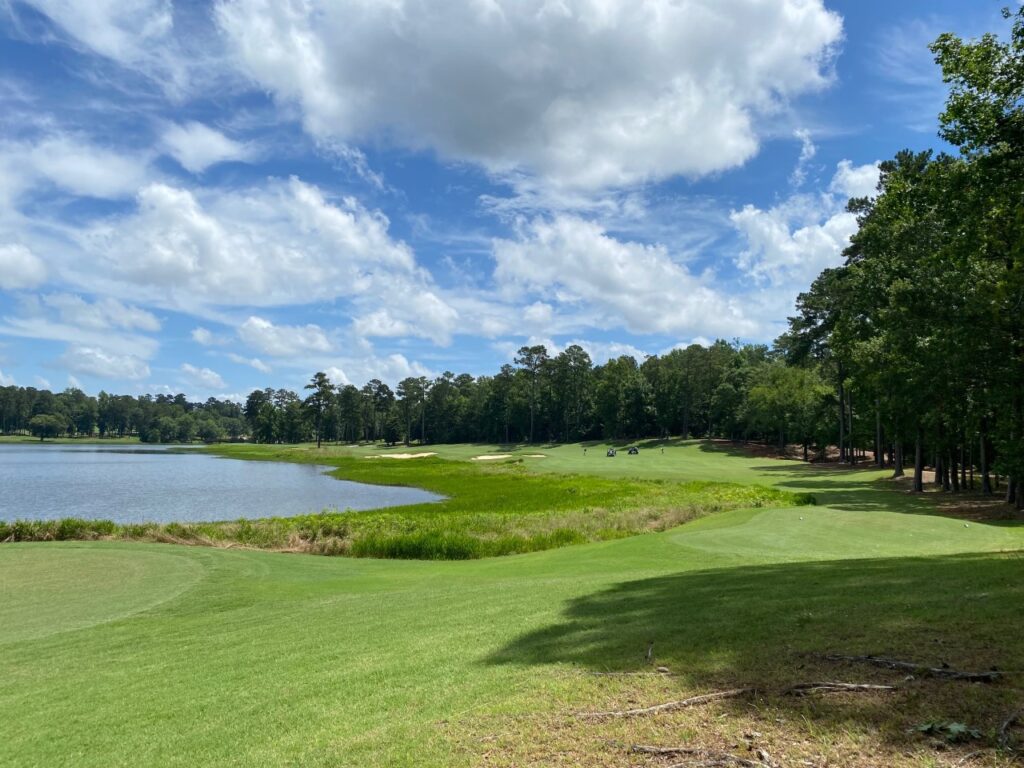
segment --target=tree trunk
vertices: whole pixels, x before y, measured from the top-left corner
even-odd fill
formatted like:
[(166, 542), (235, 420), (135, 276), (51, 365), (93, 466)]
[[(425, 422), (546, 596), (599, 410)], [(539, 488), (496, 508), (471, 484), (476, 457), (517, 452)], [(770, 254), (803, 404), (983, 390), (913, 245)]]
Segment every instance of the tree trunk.
[(947, 482), (951, 487), (953, 492), (958, 493), (960, 492), (961, 488), (955, 449), (951, 448), (949, 454), (949, 479)]
[(897, 478), (904, 476), (904, 466), (903, 445), (901, 440), (898, 438), (894, 445), (893, 468), (894, 469), (892, 477)]
[(876, 398), (876, 426), (875, 455), (876, 463), (880, 469), (885, 467), (884, 445), (883, 438), (883, 433), (880, 407), (878, 398)]
[(988, 461), (987, 430), (987, 418), (983, 418), (981, 424), (981, 431), (979, 449), (979, 466), (981, 474), (981, 490), (983, 495), (992, 495), (993, 491), (989, 470)]
[(918, 493), (923, 492), (923, 429), (919, 426), (916, 433), (915, 448), (915, 462), (913, 486), (913, 491)]
[(846, 419), (845, 410), (845, 391), (842, 379), (842, 372), (840, 369), (838, 388), (839, 414), (839, 462), (842, 463), (846, 461), (845, 444), (845, 423)]

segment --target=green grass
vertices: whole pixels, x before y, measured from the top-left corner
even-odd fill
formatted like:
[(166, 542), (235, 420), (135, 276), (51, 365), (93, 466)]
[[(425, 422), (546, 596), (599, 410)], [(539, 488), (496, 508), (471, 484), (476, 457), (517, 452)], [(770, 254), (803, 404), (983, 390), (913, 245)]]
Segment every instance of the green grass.
[[(668, 531), (508, 557), (456, 562), (321, 558), (269, 552), (103, 541), (0, 545), (0, 766), (241, 766), (656, 765), (624, 751), (628, 743), (693, 744), (734, 751), (744, 732), (758, 731), (776, 759), (842, 765), (951, 765), (977, 749), (974, 765), (1010, 765), (1010, 756), (997, 750), (996, 730), (1024, 695), (1017, 671), (995, 685), (954, 684), (820, 661), (815, 652), (874, 653), (970, 668), (1024, 669), (1024, 640), (1020, 631), (1024, 528), (971, 522), (935, 515), (931, 499), (915, 500), (876, 481), (879, 473), (821, 470), (705, 451), (693, 444), (667, 448), (664, 468), (643, 470), (650, 480), (687, 479), (692, 461), (711, 480), (739, 477), (817, 494), (817, 507), (742, 509), (721, 512)], [(648, 704), (737, 684), (756, 684), (765, 694), (641, 721), (585, 721), (572, 712)], [(902, 690), (890, 695), (799, 699), (773, 694), (785, 684), (817, 679), (897, 683)], [(939, 751), (928, 738), (908, 730), (936, 718), (966, 723), (983, 731), (980, 741)], [(677, 676), (599, 677), (589, 671), (648, 669), (642, 655), (652, 640), (656, 664), (666, 664)], [(543, 459), (524, 478), (558, 484)], [(388, 470), (416, 471), (396, 460)]]
[(144, 524), (116, 525), (110, 522), (77, 520), (0, 522), (0, 540), (31, 541), (119, 538), (186, 543), (223, 544), (323, 554), (403, 559), (465, 559), (516, 554), (663, 530), (707, 514), (733, 508), (778, 507), (810, 503), (812, 497), (766, 486), (692, 480), (681, 482), (659, 479), (626, 480), (574, 474), (537, 475), (520, 460), (486, 464), (433, 458), (389, 461), (352, 456), (306, 447), (279, 447), (259, 445), (218, 446), (219, 455), (235, 458), (311, 462), (336, 466), (332, 474), (341, 479), (370, 483), (416, 486), (446, 496), (442, 502), (365, 512), (326, 512), (289, 517), (189, 524)]

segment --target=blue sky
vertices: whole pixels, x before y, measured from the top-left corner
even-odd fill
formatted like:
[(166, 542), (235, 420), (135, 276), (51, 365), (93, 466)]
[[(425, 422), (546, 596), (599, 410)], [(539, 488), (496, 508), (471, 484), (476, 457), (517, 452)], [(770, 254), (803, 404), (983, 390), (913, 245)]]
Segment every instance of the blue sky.
[(0, 0), (0, 383), (42, 387), (240, 397), (256, 386), (299, 388), (318, 369), (342, 383), (454, 372), (492, 373), (524, 343), (545, 343), (553, 352), (577, 342), (598, 362), (620, 354), (646, 355), (717, 337), (769, 342), (783, 329), (795, 297), (822, 269), (835, 264), (856, 223), (843, 209), (848, 196), (869, 194), (877, 178), (876, 164), (902, 148), (939, 147), (935, 123), (945, 92), (926, 45), (943, 30), (969, 36), (1003, 29), (999, 2), (762, 0), (223, 0), (215, 3), (160, 0)]

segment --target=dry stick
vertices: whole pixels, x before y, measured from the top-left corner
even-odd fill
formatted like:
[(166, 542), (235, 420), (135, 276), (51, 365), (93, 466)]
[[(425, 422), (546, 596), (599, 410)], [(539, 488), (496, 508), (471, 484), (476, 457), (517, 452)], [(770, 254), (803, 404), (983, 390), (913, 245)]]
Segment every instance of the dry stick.
[(887, 691), (896, 690), (896, 686), (887, 685), (861, 684), (838, 682), (816, 682), (814, 683), (802, 683), (791, 686), (783, 691), (781, 695), (798, 696), (804, 696), (819, 692), (856, 692)]
[(1024, 713), (1024, 709), (1015, 712), (1003, 723), (1000, 729), (999, 743), (1003, 746), (1007, 744), (1009, 739), (1008, 732), (1009, 728), (1017, 722)]
[(745, 768), (764, 768), (765, 763), (756, 762), (727, 753), (708, 750), (700, 748), (680, 747), (659, 747), (639, 745), (631, 746), (631, 752), (653, 755), (668, 756), (689, 755), (699, 759), (699, 762), (689, 761), (668, 766), (668, 768), (695, 768), (699, 766), (719, 766), (736, 765)]
[(662, 747), (639, 745), (632, 745), (630, 752), (660, 756), (668, 756), (689, 755), (699, 759), (695, 761), (688, 761), (674, 764), (667, 768), (691, 768), (735, 765), (744, 768), (777, 768), (777, 765), (766, 751), (760, 748), (756, 752), (758, 762), (727, 753), (714, 751), (701, 748), (685, 747)]
[(723, 699), (733, 698), (754, 693), (756, 689), (748, 687), (714, 692), (696, 696), (681, 700), (669, 702), (649, 707), (618, 711), (579, 713), (579, 717), (593, 718), (610, 717), (629, 717), (653, 714), (689, 707)]
[(965, 672), (946, 667), (931, 667), (921, 664), (872, 656), (855, 656), (830, 654), (822, 656), (827, 660), (861, 662), (892, 669), (913, 671), (953, 680), (984, 682), (993, 682), (1002, 676), (1000, 672), (995, 670), (983, 672)]

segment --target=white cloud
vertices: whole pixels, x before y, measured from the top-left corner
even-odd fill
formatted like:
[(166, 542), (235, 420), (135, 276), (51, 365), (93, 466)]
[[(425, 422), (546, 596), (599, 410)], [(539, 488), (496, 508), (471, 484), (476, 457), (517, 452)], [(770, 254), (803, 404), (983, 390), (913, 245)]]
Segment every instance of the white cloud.
[(191, 337), (195, 342), (205, 346), (209, 346), (214, 344), (216, 339), (213, 333), (204, 327), (196, 327), (191, 332)]
[(353, 324), (354, 329), (357, 335), (371, 337), (400, 337), (414, 334), (414, 328), (406, 321), (395, 318), (387, 309), (380, 309), (362, 317), (356, 318)]
[(70, 294), (50, 294), (42, 297), (42, 304), (57, 311), (61, 322), (74, 326), (96, 330), (114, 328), (126, 330), (159, 331), (161, 327), (160, 321), (150, 312), (137, 307), (124, 304), (117, 300), (109, 297), (102, 297), (91, 303), (79, 296)]
[(242, 341), (264, 353), (276, 357), (293, 357), (307, 353), (328, 352), (333, 348), (324, 330), (314, 324), (299, 326), (276, 325), (260, 317), (250, 316), (238, 329), (238, 334)]
[(40, 258), (28, 248), (20, 244), (6, 244), (0, 246), (0, 289), (11, 290), (17, 290), (36, 287), (45, 281), (47, 274), (46, 266)]
[(228, 138), (224, 134), (201, 123), (192, 121), (182, 125), (173, 124), (167, 127), (163, 134), (162, 141), (168, 153), (173, 157), (187, 170), (196, 174), (217, 163), (228, 161), (247, 161), (252, 155), (252, 149), (246, 145)]
[(83, 389), (81, 382), (74, 375), (68, 374), (68, 387), (81, 390)]
[[(172, 0), (89, 0), (85, 3), (74, 0), (21, 0), (49, 18), (62, 34), (65, 42), (78, 49), (92, 52), (119, 65), (152, 79), (172, 97), (180, 97), (192, 79), (207, 77), (219, 52), (217, 40), (203, 29), (209, 24), (206, 17), (193, 18), (186, 24), (187, 36), (175, 36), (175, 16), (188, 12), (187, 4), (174, 4)], [(109, 84), (109, 74), (102, 78), (104, 86)]]
[(32, 378), (37, 388), (45, 390), (51, 390), (52, 388), (51, 382), (47, 378), (37, 375)]
[(5, 375), (1, 369), (0, 372), (0, 386), (15, 386), (16, 382), (13, 376)]
[(51, 19), (68, 34), (98, 53), (114, 60), (129, 62), (143, 58), (154, 42), (166, 37), (173, 25), (173, 10), (171, 0), (91, 0), (87, 4), (70, 0), (23, 0)]
[(842, 33), (842, 20), (819, 0), (687, 0), (523, 0), (412, 2), (222, 0), (215, 14), (239, 68), (280, 100), (300, 105), (308, 132), (321, 139), (349, 142), (385, 135), (404, 147), (433, 149), (448, 158), (479, 163), (492, 173), (536, 175), (559, 184), (591, 189), (683, 175), (698, 176), (738, 166), (758, 151), (757, 117), (777, 110), (785, 101), (829, 83), (831, 58)]
[(733, 223), (748, 244), (737, 260), (737, 266), (758, 280), (781, 288), (795, 296), (798, 291), (804, 290), (823, 269), (840, 265), (842, 252), (857, 229), (856, 216), (845, 211), (846, 198), (874, 188), (878, 178), (877, 163), (854, 167), (847, 160), (839, 163), (829, 188), (832, 193), (821, 195), (796, 195), (767, 210), (748, 205), (730, 215)]
[(147, 378), (150, 374), (150, 368), (141, 358), (128, 354), (115, 354), (98, 347), (84, 346), (72, 343), (58, 361), (71, 372), (109, 379), (122, 380), (139, 380)]
[(134, 194), (145, 181), (148, 171), (148, 160), (145, 156), (129, 151), (109, 149), (72, 136), (54, 135), (29, 146), (6, 146), (6, 152), (17, 154), (17, 160), (23, 163), (25, 171), (48, 180), (58, 187), (75, 195), (103, 198), (120, 198)]
[(110, 327), (93, 327), (75, 324), (73, 315), (68, 322), (63, 318), (53, 319), (54, 310), (36, 296), (24, 296), (19, 303), (17, 314), (5, 316), (0, 321), (0, 335), (5, 335), (38, 340), (60, 341), (91, 348), (99, 348), (124, 356), (145, 359), (153, 358), (158, 348), (158, 342), (151, 337)]
[(87, 271), (77, 264), (68, 266), (68, 272), (78, 284), (94, 285), (97, 291), (144, 297), (154, 304), (188, 310), (211, 305), (276, 306), (349, 298), (358, 312), (386, 309), (392, 318), (411, 324), (417, 334), (446, 344), (456, 327), (457, 314), (438, 294), (430, 274), (417, 266), (411, 248), (388, 235), (389, 220), (381, 213), (366, 210), (352, 197), (330, 202), (319, 188), (294, 179), (286, 181), (272, 180), (256, 189), (236, 191), (210, 190), (191, 191), (162, 184), (148, 185), (139, 194), (137, 212), (108, 219), (75, 234), (87, 257)]
[(606, 327), (624, 327), (635, 333), (695, 332), (741, 334), (753, 331), (738, 302), (716, 291), (705, 278), (696, 276), (671, 258), (665, 246), (620, 241), (606, 233), (599, 224), (572, 216), (558, 216), (551, 220), (536, 219), (520, 227), (519, 240), (494, 240), (495, 280), (511, 295), (520, 290), (578, 314), (578, 323)]
[(798, 188), (802, 186), (806, 180), (807, 176), (807, 167), (816, 154), (817, 148), (813, 141), (809, 132), (805, 129), (799, 129), (794, 132), (794, 136), (801, 142), (801, 149), (797, 163), (790, 177), (790, 181), (793, 186)]
[(829, 187), (829, 191), (844, 198), (876, 197), (880, 171), (878, 162), (854, 167), (850, 160), (843, 160), (838, 163), (837, 170)]
[(224, 379), (216, 372), (208, 368), (199, 368), (188, 363), (181, 364), (181, 370), (191, 384), (208, 390), (223, 390), (226, 386)]
[(232, 361), (239, 364), (247, 365), (263, 373), (271, 373), (273, 369), (268, 365), (258, 358), (247, 358), (241, 355), (234, 353), (228, 353), (228, 358)]

